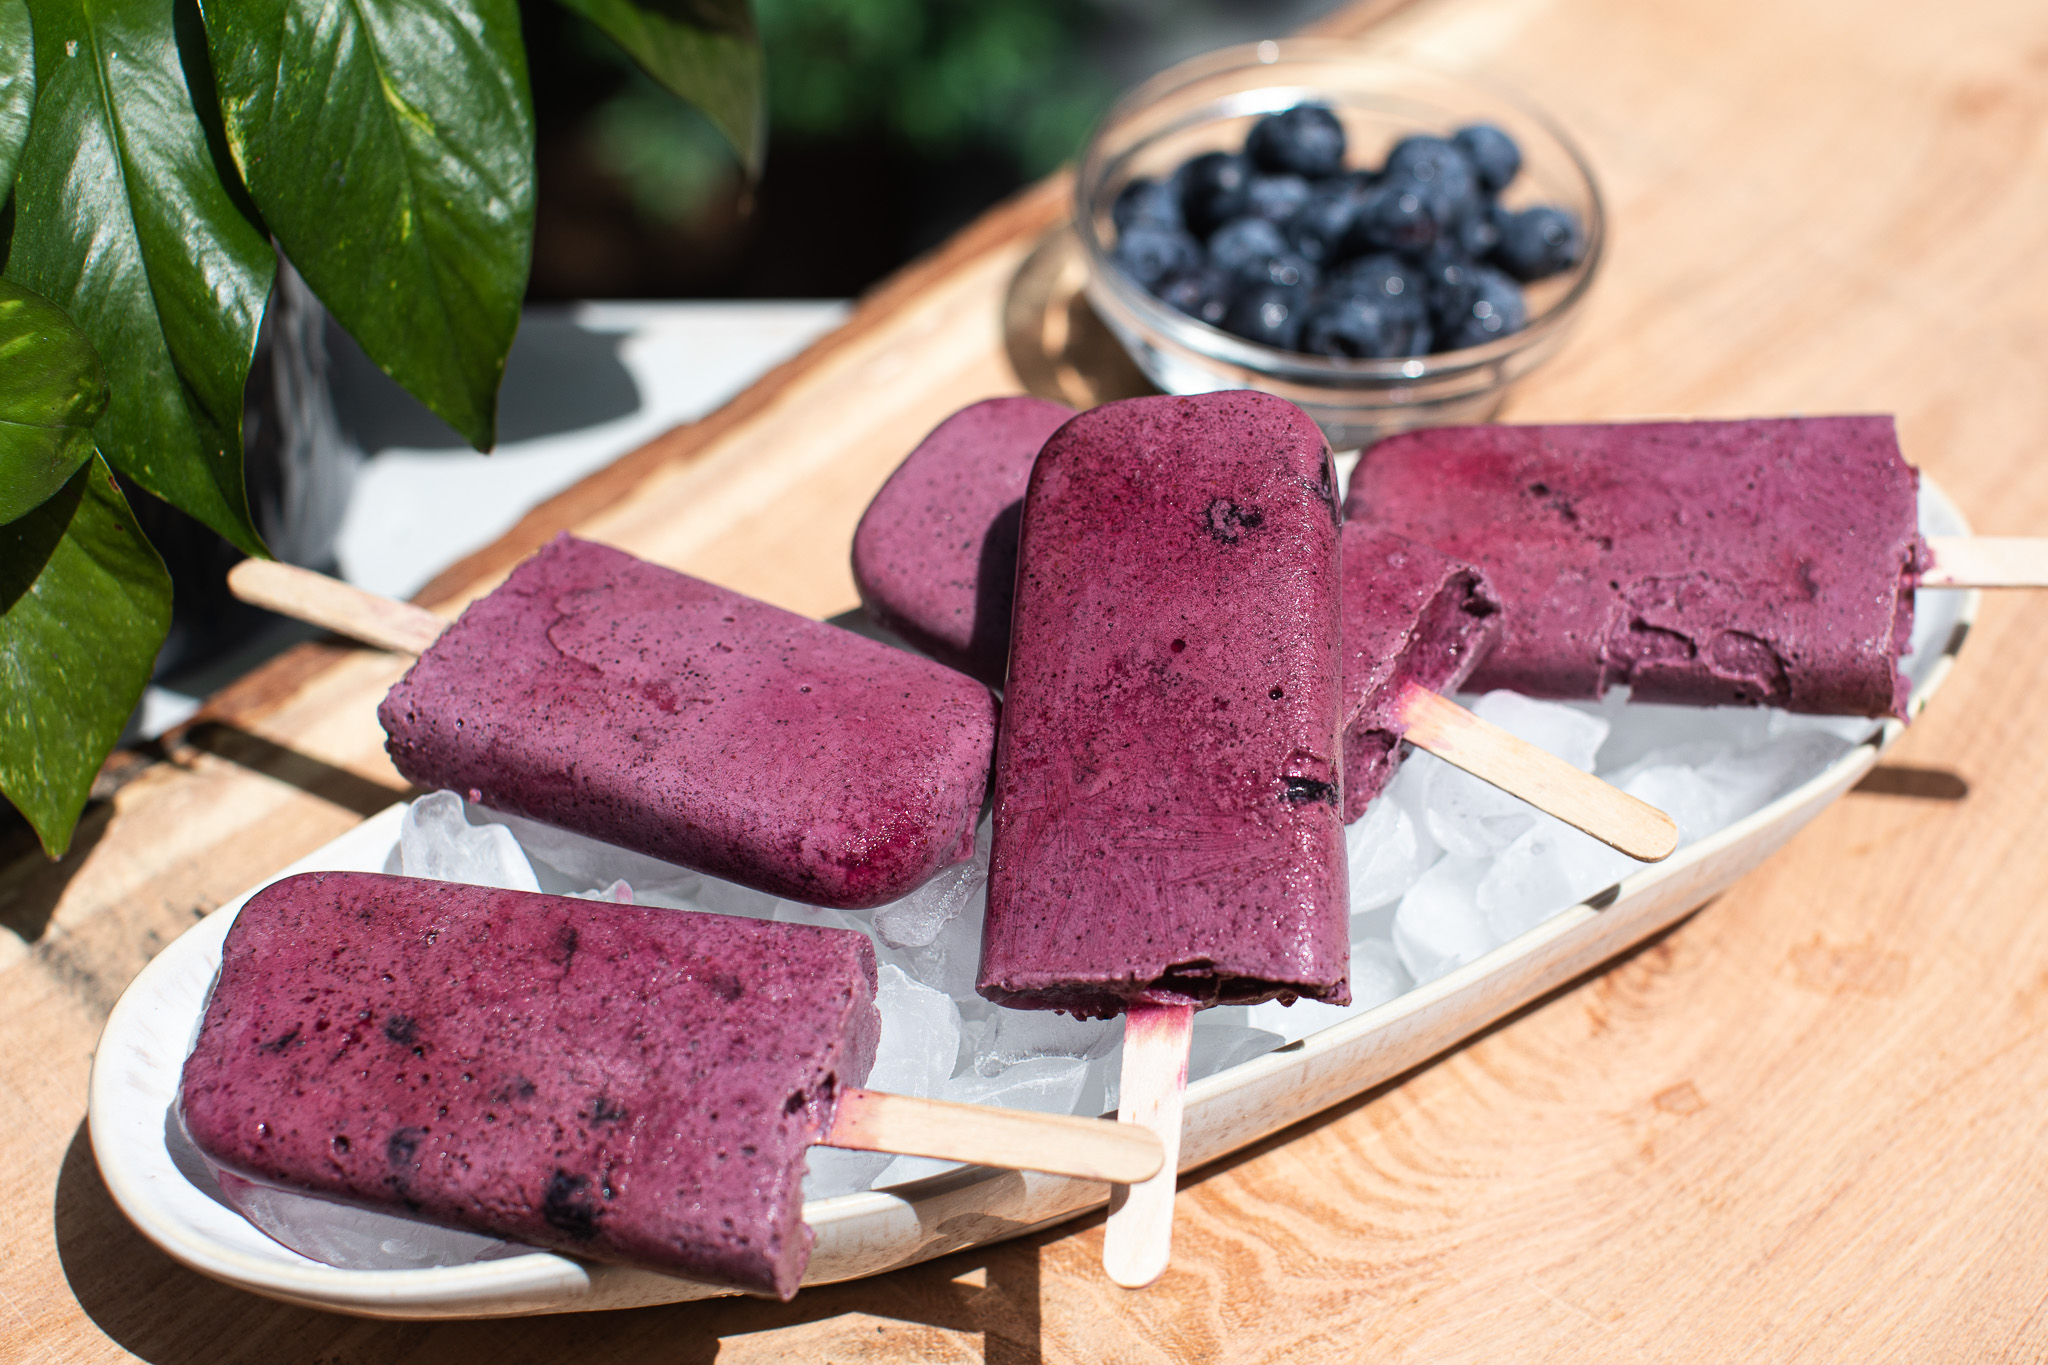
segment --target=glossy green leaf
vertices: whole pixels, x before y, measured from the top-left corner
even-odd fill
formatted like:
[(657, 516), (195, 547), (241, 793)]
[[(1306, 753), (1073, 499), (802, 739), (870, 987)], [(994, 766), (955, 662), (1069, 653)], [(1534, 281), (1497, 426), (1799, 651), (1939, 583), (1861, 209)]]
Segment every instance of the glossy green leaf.
[(585, 17), (612, 38), (660, 85), (699, 108), (732, 146), (753, 176), (759, 172), (765, 142), (764, 79), (761, 47), (746, 0), (561, 0), (565, 7)]
[(201, 0), (229, 144), (267, 224), (315, 293), (374, 361), (481, 450), (494, 443), (496, 399), (527, 279), (534, 212), (533, 115), (515, 0)]
[(25, 0), (0, 0), (0, 202), (5, 200), (13, 179), (19, 155), (28, 135), (34, 102), (32, 21)]
[(267, 553), (250, 516), (244, 485), (241, 427), (243, 391), (276, 259), (263, 230), (229, 190), (234, 168), (210, 146), (198, 109), (211, 107), (203, 38), (174, 24), (174, 0), (37, 0), (33, 8), (38, 102), (16, 182), (16, 223), (5, 276), (55, 302), (86, 333), (104, 361), (113, 388), (109, 406), (96, 428), (98, 448), (120, 474), (212, 527), (249, 554)]
[(63, 855), (99, 768), (138, 704), (170, 622), (171, 586), (161, 560), (143, 535), (107, 464), (95, 455), (57, 493), (32, 512), (0, 529), (0, 790), (29, 821), (52, 858)]
[(32, 510), (61, 488), (94, 451), (92, 427), (107, 405), (108, 388), (101, 362), (85, 336), (52, 303), (18, 286), (0, 280), (0, 523), (10, 522)]

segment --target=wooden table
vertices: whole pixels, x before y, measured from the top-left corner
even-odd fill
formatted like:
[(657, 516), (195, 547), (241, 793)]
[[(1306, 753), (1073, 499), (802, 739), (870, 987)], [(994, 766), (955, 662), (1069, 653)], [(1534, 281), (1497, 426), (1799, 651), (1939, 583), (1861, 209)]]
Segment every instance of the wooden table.
[[(1174, 1269), (1152, 1291), (1119, 1292), (1099, 1274), (1100, 1219), (778, 1304), (728, 1301), (600, 1316), (436, 1325), (367, 1322), (274, 1305), (179, 1269), (128, 1228), (98, 1180), (83, 1122), (90, 1052), (111, 1003), (152, 952), (213, 906), (400, 795), (371, 711), (401, 661), (363, 649), (308, 645), (238, 684), (90, 812), (73, 855), (52, 867), (19, 842), (0, 851), (0, 1297), (0, 1360), (451, 1361), (1052, 1360), (2037, 1360), (2048, 1356), (2048, 992), (2048, 839), (2028, 832), (2048, 785), (2048, 598), (2016, 594), (1989, 601), (1953, 681), (1884, 766), (1772, 861), (1673, 933), (1407, 1079), (1183, 1180)], [(1897, 412), (1907, 448), (1989, 533), (2048, 529), (2048, 12), (2037, 0), (1963, 0), (1931, 8), (1890, 0), (1382, 0), (1335, 21), (1387, 50), (1519, 85), (1581, 138), (1603, 178), (1613, 220), (1612, 253), (1576, 340), (1511, 400), (1514, 420), (1881, 410)], [(1014, 200), (866, 302), (849, 325), (706, 421), (663, 438), (548, 505), (424, 595), (453, 608), (562, 526), (819, 616), (851, 607), (847, 537), (870, 493), (921, 432), (962, 402), (1024, 386), (1109, 394), (1130, 383), (1034, 249), (1067, 210), (1059, 180)]]

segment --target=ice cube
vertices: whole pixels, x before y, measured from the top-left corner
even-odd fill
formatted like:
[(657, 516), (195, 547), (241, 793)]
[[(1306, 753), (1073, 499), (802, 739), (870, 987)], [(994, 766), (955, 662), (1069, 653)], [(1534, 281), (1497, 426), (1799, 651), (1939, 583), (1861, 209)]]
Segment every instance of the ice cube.
[(1086, 1020), (1053, 1011), (998, 1008), (977, 1046), (972, 1070), (983, 1076), (993, 1076), (1024, 1061), (1039, 1057), (1056, 1056), (1091, 1059), (1105, 1056), (1120, 1045), (1123, 1034), (1122, 1017), (1106, 1020)]
[(533, 861), (544, 885), (552, 880), (546, 873), (558, 872), (565, 884), (546, 889), (567, 891), (597, 888), (621, 878), (634, 886), (644, 899), (652, 894), (673, 897), (678, 890), (685, 896), (701, 881), (701, 875), (663, 861), (520, 816), (472, 806), (469, 811), (473, 821), (501, 824), (512, 832), (527, 857)]
[(1416, 754), (1409, 763), (1422, 769), (1425, 803), (1424, 826), (1434, 841), (1451, 856), (1468, 860), (1487, 859), (1533, 827), (1536, 812), (1523, 801), (1430, 755)]
[(541, 887), (513, 832), (503, 824), (470, 825), (462, 798), (452, 791), (439, 791), (414, 800), (402, 818), (399, 846), (401, 870), (408, 876), (538, 893)]
[(776, 896), (715, 877), (704, 876), (690, 897), (695, 907), (711, 912), (758, 919), (773, 919), (780, 902)]
[[(1087, 1062), (1072, 1057), (1041, 1057), (1012, 1066), (997, 1076), (985, 1077), (971, 1072), (947, 1082), (941, 1097), (954, 1102), (1058, 1114), (1071, 1114), (1087, 1079)], [(915, 1157), (897, 1157), (873, 1182), (878, 1189), (955, 1169), (960, 1163)]]
[(1419, 878), (1436, 852), (1432, 843), (1427, 849), (1414, 818), (1403, 804), (1384, 793), (1369, 806), (1365, 815), (1346, 829), (1346, 839), (1351, 911), (1355, 913), (1397, 901)]
[(869, 1189), (876, 1178), (896, 1159), (892, 1154), (857, 1151), (813, 1145), (806, 1154), (806, 1173), (802, 1185), (805, 1200), (822, 1199)]
[(1621, 879), (1640, 864), (1546, 814), (1534, 827), (1497, 856), (1478, 883), (1473, 894), (1491, 940), (1502, 944)]
[(875, 909), (872, 913), (872, 924), (881, 941), (895, 948), (924, 948), (934, 943), (946, 925), (986, 893), (987, 865), (970, 860), (945, 869), (908, 896)]
[(1613, 726), (1600, 750), (1596, 770), (1603, 776), (1639, 763), (1649, 754), (1688, 745), (1705, 745), (1717, 751), (1762, 743), (1767, 737), (1770, 713), (1755, 707), (1694, 707), (1660, 704), (1610, 705), (1625, 689), (1610, 692), (1605, 711)]
[(919, 980), (959, 1000), (977, 999), (974, 987), (979, 967), (986, 903), (985, 882), (965, 901), (959, 913), (941, 924), (935, 938), (925, 946), (900, 950), (898, 954), (908, 971)]
[(1693, 767), (1653, 762), (1636, 768), (1616, 783), (1622, 790), (1668, 814), (1679, 827), (1681, 847), (1694, 843), (1730, 823), (1732, 802)]
[(1609, 720), (1598, 711), (1559, 702), (1532, 699), (1510, 691), (1497, 690), (1480, 697), (1470, 708), (1477, 716), (1587, 772), (1593, 771), (1596, 757), (1612, 726)]
[(1393, 922), (1392, 942), (1404, 967), (1417, 983), (1425, 983), (1483, 955), (1495, 945), (1476, 901), (1477, 886), (1490, 865), (1487, 860), (1447, 857), (1428, 871), (1401, 901)]
[(1403, 994), (1415, 984), (1391, 942), (1383, 938), (1353, 939), (1351, 952), (1350, 979), (1354, 1012), (1375, 1008)]
[(221, 1170), (215, 1177), (228, 1203), (272, 1239), (310, 1259), (341, 1268), (356, 1270), (402, 1270), (461, 1265), (523, 1253), (533, 1249), (486, 1235), (448, 1229), (395, 1214), (361, 1209), (303, 1193), (258, 1185)]
[(957, 1006), (947, 995), (918, 983), (891, 963), (879, 967), (876, 1003), (881, 1015), (881, 1029), (875, 1060), (867, 1082), (867, 1088), (918, 1097), (932, 1097), (940, 1093), (953, 1073), (962, 1023)]
[(1287, 1040), (1281, 1034), (1262, 1028), (1235, 1024), (1210, 1022), (1202, 1015), (1198, 1015), (1191, 1037), (1188, 1076), (1190, 1082), (1221, 1072), (1282, 1045)]

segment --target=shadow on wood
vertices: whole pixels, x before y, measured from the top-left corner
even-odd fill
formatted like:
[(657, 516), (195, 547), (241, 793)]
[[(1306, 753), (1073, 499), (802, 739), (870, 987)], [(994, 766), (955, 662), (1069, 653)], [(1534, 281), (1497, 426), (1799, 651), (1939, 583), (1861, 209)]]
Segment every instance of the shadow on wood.
[[(898, 1334), (979, 1334), (985, 1365), (1040, 1365), (1040, 1246), (1071, 1231), (1068, 1226), (994, 1246), (976, 1248), (877, 1277), (803, 1290), (791, 1304), (741, 1297), (614, 1312), (449, 1322), (386, 1322), (267, 1302), (180, 1266), (137, 1232), (115, 1205), (95, 1165), (87, 1125), (80, 1123), (65, 1154), (54, 1198), (54, 1238), (67, 1282), (81, 1307), (108, 1339), (153, 1365), (211, 1365), (317, 1359), (325, 1365), (360, 1365), (404, 1359), (455, 1365), (509, 1365), (513, 1362), (597, 1359), (613, 1365), (711, 1365), (729, 1339), (789, 1328), (807, 1328), (805, 1355), (838, 1357)], [(901, 1349), (919, 1352), (915, 1339)]]
[(366, 818), (419, 793), (414, 789), (380, 783), (222, 721), (200, 720), (167, 744), (175, 762), (181, 750), (197, 750), (219, 757), (320, 798)]
[(1960, 801), (1968, 796), (1970, 789), (1966, 780), (1952, 771), (1901, 765), (1883, 764), (1873, 768), (1850, 791), (1855, 794), (1892, 796), (1945, 801)]
[(1082, 410), (1112, 400), (1158, 393), (1090, 306), (1085, 296), (1086, 268), (1078, 239), (1064, 223), (1044, 235), (1014, 275), (1003, 305), (1003, 339), (1009, 362), (1028, 393)]

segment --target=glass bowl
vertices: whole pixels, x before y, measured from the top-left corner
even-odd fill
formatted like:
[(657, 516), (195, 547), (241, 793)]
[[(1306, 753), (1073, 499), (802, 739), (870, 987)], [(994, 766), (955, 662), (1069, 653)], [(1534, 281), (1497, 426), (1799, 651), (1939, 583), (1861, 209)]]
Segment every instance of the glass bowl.
[[(1575, 319), (1601, 260), (1606, 226), (1599, 192), (1583, 154), (1547, 117), (1510, 92), (1474, 81), (1386, 60), (1351, 42), (1307, 39), (1263, 42), (1211, 52), (1168, 69), (1119, 100), (1096, 129), (1084, 152), (1076, 187), (1076, 229), (1086, 261), (1088, 301), (1147, 376), (1165, 392), (1183, 394), (1252, 387), (1285, 398), (1311, 414), (1337, 449), (1359, 447), (1410, 427), (1486, 421), (1497, 411), (1510, 384), (1555, 353)], [(1522, 330), (1478, 346), (1403, 359), (1335, 359), (1285, 351), (1233, 335), (1173, 309), (1119, 269), (1110, 255), (1116, 237), (1110, 209), (1125, 186), (1140, 177), (1164, 178), (1188, 158), (1209, 151), (1238, 151), (1258, 118), (1306, 102), (1330, 105), (1346, 129), (1348, 167), (1378, 167), (1395, 140), (1416, 132), (1442, 136), (1475, 121), (1495, 124), (1516, 140), (1523, 154), (1523, 170), (1500, 196), (1503, 205), (1517, 209), (1544, 202), (1570, 209), (1582, 223), (1586, 246), (1576, 266), (1524, 287), (1529, 319)]]

